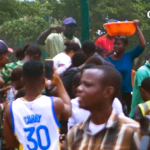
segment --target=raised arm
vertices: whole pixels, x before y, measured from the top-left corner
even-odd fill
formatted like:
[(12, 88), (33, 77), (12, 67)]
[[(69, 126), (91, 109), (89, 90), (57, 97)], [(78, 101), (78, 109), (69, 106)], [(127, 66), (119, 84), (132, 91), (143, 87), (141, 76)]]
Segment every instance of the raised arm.
[(61, 33), (62, 32), (64, 28), (61, 26), (53, 26), (51, 27), (45, 31), (38, 37), (37, 42), (39, 45), (45, 45), (45, 41), (50, 34), (51, 34), (54, 29), (55, 31), (56, 29), (57, 33)]
[(136, 31), (139, 43), (140, 44), (136, 46), (133, 50), (129, 51), (128, 52), (128, 53), (133, 60), (140, 55), (141, 55), (141, 54), (144, 50), (144, 49), (146, 46), (146, 44), (144, 36), (139, 26), (140, 21), (138, 20), (134, 20), (135, 25), (136, 27)]
[[(72, 113), (71, 102), (70, 98), (66, 91), (62, 82), (57, 73), (55, 72), (53, 76), (52, 83), (56, 85), (57, 89), (57, 92), (59, 97), (63, 102), (63, 106), (61, 103), (59, 99), (58, 98), (55, 102), (54, 100), (54, 106), (57, 115), (57, 112), (62, 114), (60, 114), (60, 117), (63, 121), (63, 119), (65, 120), (69, 118), (70, 116), (71, 118)], [(60, 113), (61, 108), (62, 110)]]
[(143, 34), (139, 26), (140, 21), (138, 20), (134, 20), (134, 23), (136, 27), (136, 31), (139, 43), (140, 47), (144, 49), (146, 46), (146, 42)]

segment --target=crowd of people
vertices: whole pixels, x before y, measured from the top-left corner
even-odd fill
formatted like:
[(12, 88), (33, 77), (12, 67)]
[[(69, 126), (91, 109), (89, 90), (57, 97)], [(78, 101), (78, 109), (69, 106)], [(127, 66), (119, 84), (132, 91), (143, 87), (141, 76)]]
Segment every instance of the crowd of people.
[[(107, 33), (99, 38), (94, 42), (90, 40), (86, 40), (81, 44), (79, 39), (74, 36), (77, 23), (72, 17), (64, 19), (62, 26), (53, 26), (45, 31), (38, 37), (37, 42), (38, 46), (34, 44), (28, 44), (23, 47), (16, 50), (15, 53), (17, 61), (9, 63), (7, 63), (8, 59), (9, 48), (4, 41), (0, 40), (0, 92), (1, 124), (3, 132), (1, 135), (2, 145), (2, 149), (15, 150), (13, 149), (23, 150), (55, 150), (59, 149), (66, 150), (139, 150), (143, 136), (149, 134), (147, 123), (150, 123), (145, 118), (150, 112), (150, 56), (145, 65), (140, 67), (135, 74), (133, 83), (132, 72), (134, 59), (141, 55), (146, 46), (145, 38), (139, 26), (140, 20), (134, 20), (138, 42), (132, 50), (126, 51), (128, 44), (128, 39), (124, 36), (111, 36)], [(49, 55), (53, 62), (53, 78), (45, 78), (45, 72), (44, 63), (40, 61), (42, 54), (41, 48), (43, 48)], [(7, 99), (8, 92), (13, 89), (14, 97), (11, 101)], [(111, 19), (107, 22), (114, 22), (114, 19)], [(54, 29), (57, 33), (53, 33)]]

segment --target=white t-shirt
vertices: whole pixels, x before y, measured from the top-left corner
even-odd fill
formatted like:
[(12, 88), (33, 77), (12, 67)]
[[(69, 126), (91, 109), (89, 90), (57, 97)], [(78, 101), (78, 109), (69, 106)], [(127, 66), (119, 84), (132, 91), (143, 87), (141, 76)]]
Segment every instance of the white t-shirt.
[[(70, 127), (74, 126), (74, 125), (82, 122), (89, 117), (90, 113), (90, 112), (81, 108), (79, 108), (79, 99), (78, 97), (76, 98), (71, 100), (72, 108), (72, 116), (69, 118), (68, 123), (68, 129), (69, 131)], [(119, 98), (115, 98), (112, 105), (112, 108), (116, 111), (119, 116), (124, 116), (124, 115), (121, 103), (120, 102), (118, 99)]]
[(93, 135), (103, 130), (104, 129), (106, 124), (102, 124), (98, 125), (94, 124), (91, 120), (89, 123), (89, 129), (91, 134)]
[[(71, 57), (66, 54), (67, 53), (62, 52), (62, 53), (56, 55), (53, 59), (55, 68), (56, 68), (56, 72), (60, 75), (61, 75), (71, 66), (72, 62)], [(59, 65), (64, 65), (60, 67), (59, 66)]]

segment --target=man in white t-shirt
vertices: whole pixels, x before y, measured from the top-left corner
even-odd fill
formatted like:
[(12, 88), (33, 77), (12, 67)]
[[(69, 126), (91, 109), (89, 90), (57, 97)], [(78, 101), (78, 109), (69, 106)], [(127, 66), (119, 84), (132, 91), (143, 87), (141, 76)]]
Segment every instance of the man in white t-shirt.
[[(138, 150), (139, 148), (141, 136), (140, 134), (139, 124), (133, 120), (129, 118), (123, 116), (119, 116), (116, 111), (112, 109), (112, 104), (114, 99), (120, 91), (122, 79), (120, 74), (115, 68), (106, 66), (102, 66), (83, 70), (80, 85), (77, 89), (77, 95), (79, 98), (79, 107), (89, 111), (91, 115), (83, 122), (78, 124), (71, 128), (67, 134), (66, 139), (64, 146), (66, 149), (73, 150), (101, 149), (101, 150), (113, 149), (124, 150), (122, 149), (131, 150)], [(79, 114), (82, 115), (84, 114)]]
[[(89, 117), (90, 113), (88, 110), (83, 109), (79, 107), (79, 97), (77, 97), (71, 100), (72, 108), (72, 116), (69, 118), (68, 123), (68, 130), (76, 124), (83, 122), (83, 121)], [(79, 72), (76, 74), (75, 74), (72, 80), (73, 95), (76, 95), (77, 94), (77, 90), (76, 90), (77, 88), (80, 84), (81, 73)], [(122, 110), (122, 105), (118, 98), (115, 98), (112, 104), (112, 108), (116, 111), (119, 116), (124, 116), (123, 109)]]
[[(90, 113), (89, 111), (81, 108), (79, 108), (79, 99), (78, 97), (76, 98), (71, 100), (72, 108), (72, 116), (69, 118), (68, 123), (68, 130), (76, 124), (83, 122), (83, 121), (89, 117)], [(122, 106), (118, 98), (115, 98), (112, 104), (112, 108), (116, 111), (119, 116), (124, 116), (124, 115), (123, 111)]]
[[(50, 56), (50, 58), (52, 58), (56, 55), (63, 51), (65, 48), (64, 42), (65, 43), (67, 41), (78, 43), (81, 46), (80, 40), (78, 38), (74, 37), (75, 28), (77, 25), (76, 21), (71, 17), (67, 18), (63, 21), (63, 26), (53, 26), (51, 27), (47, 30), (42, 33), (39, 37), (37, 41), (37, 42)], [(58, 32), (56, 33), (52, 33), (55, 29)]]

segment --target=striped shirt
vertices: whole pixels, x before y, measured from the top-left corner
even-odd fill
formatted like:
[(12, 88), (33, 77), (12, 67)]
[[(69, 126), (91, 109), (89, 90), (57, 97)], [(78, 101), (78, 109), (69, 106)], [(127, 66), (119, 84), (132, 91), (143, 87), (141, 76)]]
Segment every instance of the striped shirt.
[(138, 150), (141, 138), (140, 134), (139, 125), (139, 124), (129, 118), (116, 115), (118, 114), (114, 111), (113, 110), (105, 126), (105, 128), (94, 135), (91, 134), (88, 128), (89, 128), (90, 117), (86, 120), (83, 122), (79, 124), (74, 126), (68, 133), (66, 139), (66, 149), (71, 150)]

